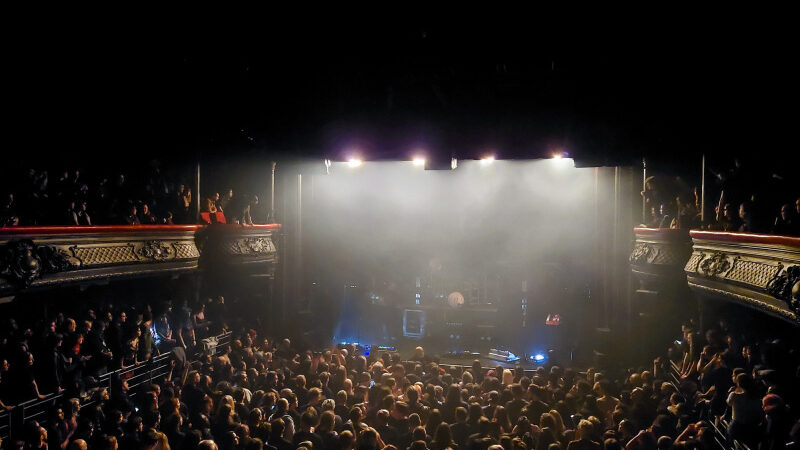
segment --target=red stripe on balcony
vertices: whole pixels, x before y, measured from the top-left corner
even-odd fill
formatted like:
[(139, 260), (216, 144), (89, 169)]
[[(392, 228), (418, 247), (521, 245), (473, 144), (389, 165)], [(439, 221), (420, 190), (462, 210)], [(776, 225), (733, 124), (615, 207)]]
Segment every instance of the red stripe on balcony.
[[(192, 232), (197, 231), (206, 227), (205, 225), (102, 225), (100, 226), (33, 226), (11, 227), (0, 228), (0, 235), (25, 235), (48, 234), (78, 234), (101, 233), (120, 233), (143, 232)], [(281, 224), (269, 224), (246, 226), (231, 224), (219, 224), (214, 227), (222, 227), (227, 230), (234, 231), (237, 229), (244, 230), (264, 230), (281, 229)]]
[(773, 245), (779, 245), (800, 248), (800, 237), (781, 236), (777, 235), (750, 233), (728, 232), (709, 231), (699, 230), (691, 230), (690, 234), (693, 239), (702, 240), (730, 242), (741, 243)]

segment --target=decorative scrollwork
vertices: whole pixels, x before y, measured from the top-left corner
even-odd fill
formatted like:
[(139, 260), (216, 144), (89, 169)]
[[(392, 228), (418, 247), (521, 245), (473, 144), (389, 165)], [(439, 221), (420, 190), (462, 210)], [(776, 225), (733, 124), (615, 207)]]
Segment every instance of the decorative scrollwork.
[(234, 253), (245, 255), (262, 255), (271, 253), (273, 249), (272, 245), (269, 239), (261, 237), (256, 238), (238, 239), (232, 247)]
[(638, 265), (646, 263), (650, 254), (652, 250), (650, 246), (646, 243), (641, 242), (637, 242), (629, 258), (629, 263)]
[(699, 272), (703, 273), (704, 275), (714, 277), (726, 272), (730, 269), (731, 265), (726, 254), (721, 252), (715, 252), (713, 255), (703, 260), (699, 266)]
[(146, 241), (138, 251), (138, 254), (144, 258), (156, 260), (165, 260), (174, 257), (175, 251), (171, 246), (166, 244), (161, 241)]
[(0, 276), (21, 287), (28, 287), (35, 281), (46, 274), (76, 269), (78, 265), (71, 261), (67, 253), (54, 247), (37, 245), (32, 240), (24, 239), (25, 240), (10, 241), (3, 247), (0, 253)]
[(778, 299), (785, 301), (790, 308), (796, 312), (800, 312), (800, 266), (795, 265), (787, 267), (782, 273), (775, 276), (767, 285), (766, 289), (769, 294)]
[(54, 273), (77, 269), (81, 264), (77, 259), (72, 257), (67, 251), (59, 248), (48, 246), (37, 246), (37, 252), (41, 259), (45, 273)]

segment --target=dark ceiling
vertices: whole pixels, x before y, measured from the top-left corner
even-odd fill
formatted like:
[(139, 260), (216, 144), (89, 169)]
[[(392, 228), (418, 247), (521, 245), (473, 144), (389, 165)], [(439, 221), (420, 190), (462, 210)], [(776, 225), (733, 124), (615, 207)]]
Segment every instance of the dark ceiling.
[(283, 20), (281, 16), (253, 14), (222, 22), (192, 19), (103, 21), (28, 18), (8, 42), (6, 94), (15, 146), (37, 154), (62, 155), (108, 154), (118, 151), (191, 158), (196, 153), (230, 155), (237, 152), (337, 158), (352, 147), (362, 149), (368, 158), (405, 158), (417, 147), (438, 154), (472, 158), (492, 149), (502, 157), (538, 157), (563, 149), (587, 164), (630, 164), (644, 156), (662, 160), (694, 158), (704, 152), (721, 155), (790, 148), (797, 96), (796, 44), (788, 30), (777, 24), (686, 19), (656, 25), (648, 19), (622, 28), (608, 23), (580, 26), (561, 15), (557, 25), (544, 18), (474, 22), (423, 20), (399, 24), (373, 20), (362, 23)]

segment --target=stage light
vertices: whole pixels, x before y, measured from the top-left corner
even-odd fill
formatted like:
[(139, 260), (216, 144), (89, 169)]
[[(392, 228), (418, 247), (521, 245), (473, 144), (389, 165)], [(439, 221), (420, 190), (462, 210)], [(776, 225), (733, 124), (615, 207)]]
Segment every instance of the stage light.
[(486, 165), (491, 164), (493, 161), (494, 163), (495, 158), (493, 155), (489, 155), (482, 158), (481, 159), (481, 164)]
[(548, 358), (544, 355), (540, 353), (536, 353), (535, 355), (532, 355), (527, 358), (531, 360), (531, 361), (539, 363), (543, 362), (543, 361)]
[(553, 166), (560, 170), (569, 167), (574, 167), (574, 160), (569, 157), (568, 153), (564, 152), (553, 154), (551, 160)]
[(418, 166), (424, 166), (426, 161), (425, 158), (421, 157), (414, 157), (412, 161), (413, 165)]
[(348, 160), (348, 164), (349, 166), (354, 168), (359, 166), (362, 164), (362, 160), (356, 158), (352, 158)]

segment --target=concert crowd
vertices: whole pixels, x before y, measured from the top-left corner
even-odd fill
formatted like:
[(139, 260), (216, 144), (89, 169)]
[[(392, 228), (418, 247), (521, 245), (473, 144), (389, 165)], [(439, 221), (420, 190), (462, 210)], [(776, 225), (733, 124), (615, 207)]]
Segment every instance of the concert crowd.
[[(718, 448), (720, 442), (764, 449), (791, 448), (800, 429), (796, 410), (798, 355), (787, 342), (755, 338), (723, 323), (701, 335), (690, 322), (683, 326), (681, 340), (645, 367), (621, 368), (605, 364), (584, 369), (552, 360), (534, 370), (485, 368), (477, 361), (470, 367), (445, 366), (421, 347), (408, 354), (387, 351), (366, 356), (355, 345), (314, 350), (297, 342), (273, 337), (219, 298), (196, 305), (163, 305), (120, 308), (110, 304), (51, 320), (25, 324), (6, 319), (2, 337), (1, 407), (11, 413), (19, 402), (54, 392), (64, 392), (45, 420), (25, 423), (25, 437), (12, 443), (7, 438), (2, 448), (192, 449), (367, 450), (529, 450)], [(111, 379), (110, 387), (93, 382), (104, 371), (141, 364), (156, 354), (180, 349), (194, 356), (203, 337), (234, 329), (233, 341), (216, 353), (175, 360), (170, 374), (131, 390), (124, 378)]]

